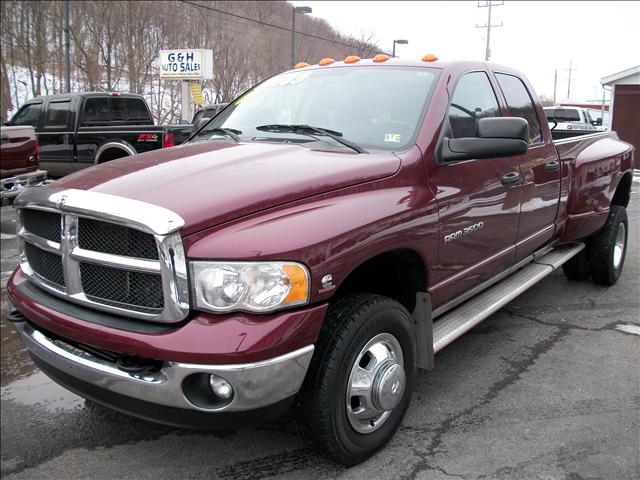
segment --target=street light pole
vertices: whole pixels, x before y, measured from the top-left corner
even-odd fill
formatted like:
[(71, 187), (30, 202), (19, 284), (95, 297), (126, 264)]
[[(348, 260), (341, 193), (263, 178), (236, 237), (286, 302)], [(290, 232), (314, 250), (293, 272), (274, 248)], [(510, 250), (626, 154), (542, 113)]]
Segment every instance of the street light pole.
[(296, 20), (296, 13), (305, 14), (312, 13), (312, 8), (305, 6), (295, 6), (292, 11), (292, 17), (291, 40), (291, 67), (293, 68), (296, 62), (295, 55), (296, 50), (295, 45), (295, 34), (296, 30), (295, 26)]
[(404, 44), (402, 45), (408, 44), (408, 40), (402, 39), (398, 39), (400, 40), (393, 40), (392, 57), (395, 57), (396, 44)]
[(70, 67), (70, 38), (69, 32), (70, 28), (69, 23), (69, 1), (65, 0), (63, 4), (64, 22), (65, 62), (65, 80), (66, 92), (69, 93), (71, 92)]

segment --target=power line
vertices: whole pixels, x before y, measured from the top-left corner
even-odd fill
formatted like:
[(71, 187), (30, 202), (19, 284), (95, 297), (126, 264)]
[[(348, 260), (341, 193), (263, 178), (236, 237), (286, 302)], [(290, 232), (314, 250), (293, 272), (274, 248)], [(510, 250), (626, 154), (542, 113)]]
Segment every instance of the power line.
[[(205, 9), (237, 18), (261, 25), (288, 32), (292, 32), (290, 28), (284, 27), (270, 23), (233, 13), (224, 11), (210, 6), (200, 4), (187, 0), (179, 0), (183, 3), (191, 5), (200, 8)], [(360, 50), (367, 46), (359, 46), (335, 40), (334, 40), (303, 32), (296, 31), (295, 34), (324, 41), (338, 45), (344, 46)]]
[(490, 40), (491, 28), (498, 27), (503, 27), (503, 22), (499, 25), (491, 25), (491, 19), (492, 7), (503, 6), (505, 2), (498, 3), (494, 3), (491, 1), (487, 1), (482, 5), (479, 1), (477, 7), (482, 8), (488, 7), (488, 19), (486, 25), (477, 25), (476, 23), (476, 28), (486, 28), (487, 32), (486, 37), (486, 44), (485, 61), (489, 60), (491, 55), (490, 44)]

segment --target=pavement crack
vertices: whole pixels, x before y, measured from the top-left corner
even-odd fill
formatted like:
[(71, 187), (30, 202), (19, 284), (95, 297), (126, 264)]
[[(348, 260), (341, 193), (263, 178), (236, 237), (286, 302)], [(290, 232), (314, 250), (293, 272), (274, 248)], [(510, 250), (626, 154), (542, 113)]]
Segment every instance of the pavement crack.
[(438, 465), (433, 465), (428, 462), (424, 456), (424, 452), (420, 452), (417, 448), (412, 448), (414, 454), (421, 460), (413, 466), (412, 471), (407, 475), (400, 477), (403, 480), (415, 480), (418, 474), (425, 471), (437, 471), (448, 477), (455, 478), (460, 478), (464, 479), (465, 475), (455, 474), (448, 472), (442, 467)]
[(534, 316), (526, 315), (507, 310), (502, 310), (499, 312), (505, 313), (512, 317), (517, 317), (532, 321), (542, 325), (548, 326), (560, 329), (564, 331), (575, 330), (595, 332), (606, 331), (613, 331), (620, 322), (618, 321), (611, 322), (601, 327), (593, 328), (585, 327), (577, 325), (564, 321), (560, 323), (556, 322), (546, 321)]
[[(552, 349), (555, 344), (568, 334), (568, 329), (560, 329), (547, 338), (536, 343), (530, 347), (527, 347), (528, 353), (517, 359), (502, 358), (509, 365), (503, 378), (492, 383), (479, 401), (458, 413), (444, 420), (433, 428), (424, 429), (423, 434), (433, 434), (423, 453), (427, 457), (433, 457), (437, 454), (442, 452), (443, 437), (451, 431), (470, 422), (465, 422), (464, 419), (472, 417), (476, 410), (490, 403), (499, 396), (501, 392), (518, 381), (525, 372), (545, 353)], [(419, 470), (434, 469), (423, 457), (423, 461), (415, 466), (412, 475), (406, 478), (414, 478)], [(404, 431), (418, 432), (420, 429), (404, 429)]]

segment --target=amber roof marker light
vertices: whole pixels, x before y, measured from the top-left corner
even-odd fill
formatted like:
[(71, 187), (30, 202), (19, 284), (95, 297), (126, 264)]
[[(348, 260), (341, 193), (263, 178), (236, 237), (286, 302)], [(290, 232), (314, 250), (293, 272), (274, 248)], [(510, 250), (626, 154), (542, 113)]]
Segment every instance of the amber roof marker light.
[(300, 62), (295, 65), (295, 69), (305, 68), (305, 67), (309, 66), (309, 64), (305, 62)]
[(423, 56), (421, 60), (425, 62), (432, 62), (438, 60), (438, 59), (439, 58), (432, 54), (427, 54)]
[(358, 56), (354, 55), (349, 55), (344, 59), (344, 63), (350, 64), (355, 63), (361, 60), (362, 59)]
[(377, 63), (386, 61), (390, 59), (390, 56), (385, 54), (378, 54), (373, 57), (372, 61)]
[(327, 57), (320, 60), (319, 63), (320, 66), (331, 65), (329, 64), (335, 63), (335, 60), (333, 58)]

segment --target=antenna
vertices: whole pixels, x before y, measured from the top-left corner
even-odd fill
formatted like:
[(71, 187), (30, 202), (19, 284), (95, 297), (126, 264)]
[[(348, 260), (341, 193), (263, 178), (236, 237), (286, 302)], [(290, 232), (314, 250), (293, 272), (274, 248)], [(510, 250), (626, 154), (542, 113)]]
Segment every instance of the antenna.
[(490, 44), (490, 40), (491, 28), (498, 27), (503, 27), (503, 22), (499, 25), (491, 25), (491, 19), (492, 7), (496, 7), (504, 5), (504, 0), (498, 3), (494, 3), (490, 0), (483, 3), (478, 2), (477, 8), (483, 8), (488, 7), (488, 19), (486, 25), (480, 25), (476, 24), (476, 28), (486, 28), (487, 32), (486, 37), (486, 46), (485, 61), (489, 60), (491, 55)]

